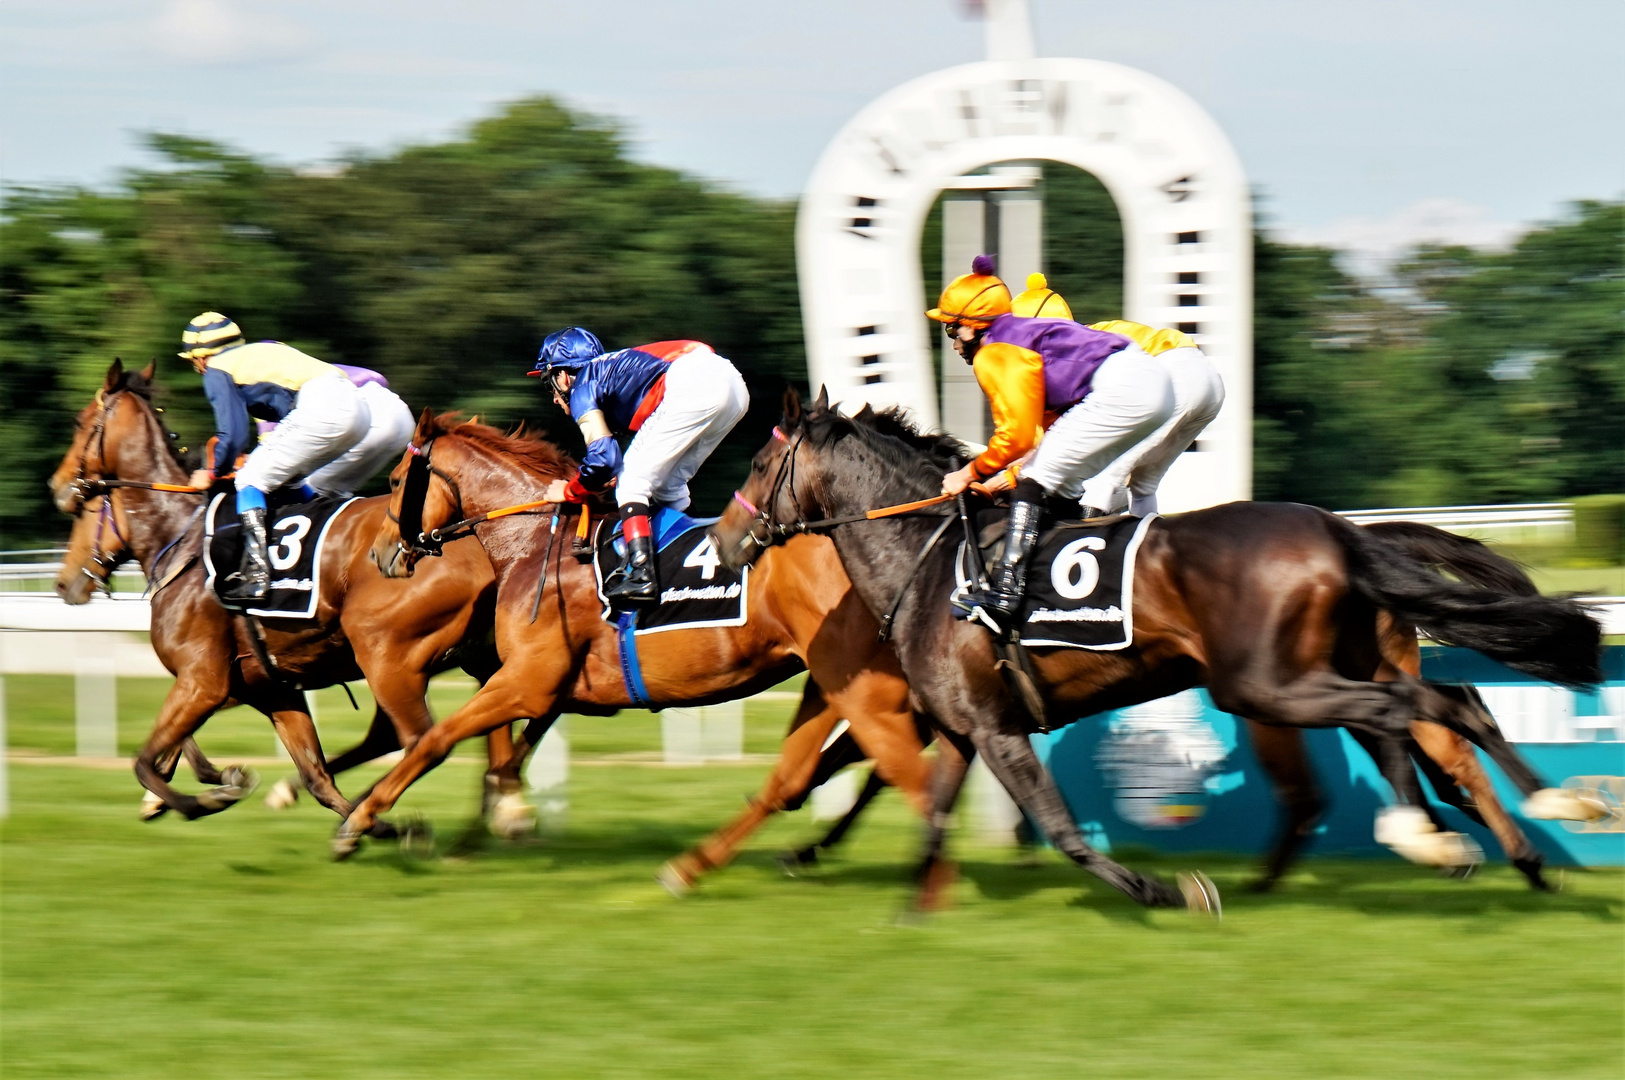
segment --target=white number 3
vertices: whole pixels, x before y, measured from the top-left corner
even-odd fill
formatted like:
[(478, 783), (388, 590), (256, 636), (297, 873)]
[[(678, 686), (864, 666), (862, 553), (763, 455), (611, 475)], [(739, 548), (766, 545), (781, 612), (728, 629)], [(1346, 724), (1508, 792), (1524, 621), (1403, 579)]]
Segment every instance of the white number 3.
[(302, 549), (302, 541), (311, 528), (312, 522), (308, 517), (301, 515), (292, 515), (277, 522), (273, 527), (274, 531), (282, 534), (276, 543), (269, 547), (269, 556), (272, 567), (278, 570), (286, 570), (292, 568), (299, 560)]
[(1099, 584), (1100, 572), (1098, 560), (1089, 552), (1105, 550), (1105, 539), (1093, 536), (1076, 540), (1066, 545), (1056, 556), (1051, 567), (1051, 580), (1056, 593), (1067, 600), (1079, 600), (1091, 594)]
[(699, 546), (693, 549), (683, 562), (683, 567), (699, 568), (702, 572), (702, 580), (712, 580), (720, 563), (720, 558), (716, 552), (710, 536), (706, 535)]

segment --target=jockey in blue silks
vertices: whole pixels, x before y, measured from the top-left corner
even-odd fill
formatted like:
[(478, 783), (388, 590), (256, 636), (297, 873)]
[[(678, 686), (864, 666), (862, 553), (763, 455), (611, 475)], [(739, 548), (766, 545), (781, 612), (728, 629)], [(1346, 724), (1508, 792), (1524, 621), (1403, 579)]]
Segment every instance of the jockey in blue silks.
[[(649, 517), (652, 504), (684, 511), (690, 503), (688, 481), (748, 410), (749, 396), (743, 379), (731, 363), (703, 343), (691, 340), (664, 341), (608, 353), (593, 333), (573, 326), (546, 337), (531, 375), (543, 378), (558, 405), (579, 424), (588, 449), (576, 478), (551, 482), (545, 497), (554, 502), (581, 502), (614, 486), (628, 550), (624, 564), (605, 582), (607, 599), (616, 607), (656, 606), (659, 602), (658, 571)], [(623, 456), (616, 434), (622, 431), (634, 435)]]

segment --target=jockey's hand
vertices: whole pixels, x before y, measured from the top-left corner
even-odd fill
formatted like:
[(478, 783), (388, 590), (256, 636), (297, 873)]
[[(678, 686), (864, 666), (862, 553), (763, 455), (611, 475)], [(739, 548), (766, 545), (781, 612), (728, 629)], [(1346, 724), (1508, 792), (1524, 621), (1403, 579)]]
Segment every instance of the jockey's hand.
[(944, 476), (942, 484), (942, 493), (952, 495), (960, 495), (977, 477), (968, 463), (965, 467)]
[(559, 504), (568, 502), (568, 482), (562, 479), (554, 479), (548, 483), (543, 495), (544, 499), (549, 502)]
[(1010, 477), (1008, 469), (1000, 471), (990, 478), (972, 486), (980, 489), (985, 493), (991, 495), (1011, 489), (1015, 485)]
[(201, 489), (207, 489), (213, 481), (209, 471), (204, 469), (200, 469), (195, 471), (189, 476), (188, 484), (193, 487)]

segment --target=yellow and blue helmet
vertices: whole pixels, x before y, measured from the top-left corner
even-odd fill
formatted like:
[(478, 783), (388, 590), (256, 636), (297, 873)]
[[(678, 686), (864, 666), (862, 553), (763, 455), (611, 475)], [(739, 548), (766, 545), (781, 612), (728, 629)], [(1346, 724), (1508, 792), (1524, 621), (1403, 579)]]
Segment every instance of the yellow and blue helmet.
[(177, 355), (186, 359), (202, 359), (217, 354), (234, 345), (243, 343), (243, 333), (234, 321), (217, 312), (210, 311), (201, 314), (192, 320), (183, 331), (183, 350)]

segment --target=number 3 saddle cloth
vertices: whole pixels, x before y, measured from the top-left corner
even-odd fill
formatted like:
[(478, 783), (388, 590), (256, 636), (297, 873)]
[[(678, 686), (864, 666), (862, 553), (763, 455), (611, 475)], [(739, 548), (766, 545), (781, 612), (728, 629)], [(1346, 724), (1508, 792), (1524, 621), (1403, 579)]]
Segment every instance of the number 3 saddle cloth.
[(243, 546), (242, 531), (235, 508), (235, 493), (229, 489), (213, 492), (206, 510), (203, 558), (209, 587), (228, 609), (268, 618), (312, 618), (318, 604), (322, 550), (328, 532), (340, 513), (357, 499), (326, 496), (310, 502), (301, 501), (298, 492), (281, 489), (270, 494), (267, 533), (271, 573), (267, 599), (249, 606), (221, 599), (218, 590), (239, 565)]

